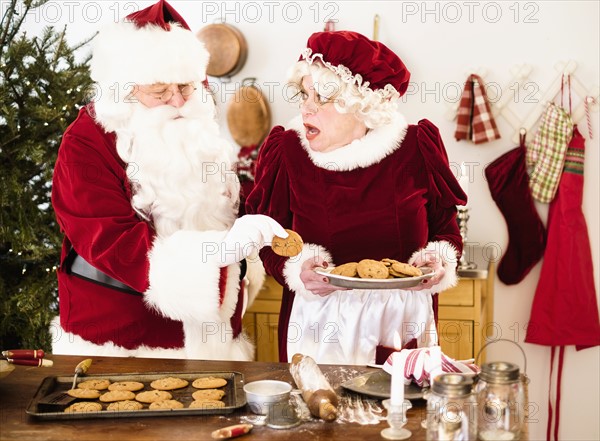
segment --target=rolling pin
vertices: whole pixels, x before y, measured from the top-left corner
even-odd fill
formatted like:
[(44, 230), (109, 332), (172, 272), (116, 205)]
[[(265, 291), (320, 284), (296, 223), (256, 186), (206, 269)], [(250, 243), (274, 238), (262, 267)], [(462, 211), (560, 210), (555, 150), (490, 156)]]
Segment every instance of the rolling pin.
[(293, 357), (290, 366), (290, 372), (298, 388), (301, 390), (302, 396), (308, 407), (312, 415), (325, 421), (333, 421), (337, 418), (338, 412), (337, 408), (338, 402), (338, 397), (318, 366), (312, 357), (297, 353)]

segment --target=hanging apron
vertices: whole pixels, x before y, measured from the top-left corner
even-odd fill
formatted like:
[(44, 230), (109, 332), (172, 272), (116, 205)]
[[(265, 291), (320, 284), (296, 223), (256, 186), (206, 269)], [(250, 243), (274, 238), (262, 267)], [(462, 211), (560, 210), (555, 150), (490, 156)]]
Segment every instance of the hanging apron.
[(526, 342), (552, 346), (578, 345), (578, 349), (600, 345), (600, 328), (598, 314), (597, 301), (592, 268), (592, 258), (586, 222), (581, 208), (583, 191), (583, 179), (584, 139), (576, 127), (567, 152), (564, 170), (557, 194), (549, 209), (547, 243), (541, 273), (533, 303)]
[[(596, 293), (593, 276), (592, 258), (586, 222), (582, 211), (584, 154), (585, 140), (575, 125), (572, 138), (567, 149), (564, 168), (557, 193), (549, 208), (547, 241), (543, 264), (532, 307), (531, 314), (525, 341), (529, 343), (551, 346), (551, 362), (553, 366), (557, 346), (559, 350), (556, 396), (556, 423), (554, 427), (554, 439), (558, 438), (561, 375), (564, 355), (564, 346), (576, 344), (577, 350), (600, 345), (600, 326)], [(550, 439), (550, 430), (552, 423), (552, 406), (549, 402), (549, 415), (547, 439)]]
[(349, 291), (336, 291), (323, 297), (297, 291), (290, 316), (287, 340), (287, 354), (290, 361), (293, 354), (298, 352), (311, 356), (318, 364), (335, 364), (364, 365), (377, 362), (377, 348), (382, 346), (399, 349), (415, 338), (417, 347), (427, 347), (437, 345), (438, 341), (433, 310), (433, 299), (430, 293), (397, 289), (391, 290), (374, 290), (357, 289)]

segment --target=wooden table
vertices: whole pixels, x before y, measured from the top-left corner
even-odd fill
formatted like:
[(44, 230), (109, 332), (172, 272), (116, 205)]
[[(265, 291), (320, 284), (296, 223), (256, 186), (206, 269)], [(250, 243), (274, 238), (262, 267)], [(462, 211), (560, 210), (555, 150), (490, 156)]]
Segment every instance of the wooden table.
[[(256, 418), (247, 405), (227, 415), (140, 417), (49, 421), (35, 419), (24, 411), (45, 377), (71, 375), (77, 363), (88, 357), (65, 356), (47, 356), (54, 361), (54, 366), (49, 368), (32, 368), (19, 366), (8, 376), (0, 380), (0, 439), (4, 441), (15, 440), (57, 440), (61, 441), (114, 440), (211, 440), (211, 431), (231, 425), (245, 422), (245, 418)], [(94, 362), (88, 374), (113, 374), (169, 372), (230, 371), (242, 372), (246, 382), (264, 379), (282, 380), (294, 384), (287, 365), (282, 363), (244, 362), (93, 357)], [(375, 424), (364, 425), (356, 423), (342, 422), (326, 423), (320, 420), (311, 419), (294, 428), (282, 430), (256, 425), (250, 433), (238, 439), (247, 440), (332, 440), (358, 441), (383, 439), (379, 432), (388, 426), (385, 420)], [(363, 366), (344, 366), (320, 365), (321, 369), (327, 376), (334, 387), (345, 380), (372, 370)], [(407, 427), (412, 433), (412, 440), (424, 440), (426, 434), (420, 423), (426, 416), (426, 401), (416, 400), (408, 414), (409, 420)], [(354, 399), (361, 399), (359, 395), (343, 391)]]

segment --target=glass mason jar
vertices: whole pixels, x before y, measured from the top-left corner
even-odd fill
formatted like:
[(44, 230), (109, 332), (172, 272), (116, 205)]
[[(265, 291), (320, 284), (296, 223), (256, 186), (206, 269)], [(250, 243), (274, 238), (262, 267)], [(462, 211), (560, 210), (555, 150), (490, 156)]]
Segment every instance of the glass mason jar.
[(476, 401), (472, 391), (472, 380), (465, 375), (447, 373), (435, 377), (427, 398), (427, 440), (433, 441), (442, 440), (448, 441), (455, 440), (476, 440), (477, 434), (477, 420)]
[(524, 424), (524, 413), (526, 405), (524, 401), (524, 391), (520, 376), (519, 367), (515, 364), (504, 362), (491, 362), (482, 365), (478, 380), (475, 387), (478, 409), (478, 434), (481, 440), (516, 440), (520, 438)]

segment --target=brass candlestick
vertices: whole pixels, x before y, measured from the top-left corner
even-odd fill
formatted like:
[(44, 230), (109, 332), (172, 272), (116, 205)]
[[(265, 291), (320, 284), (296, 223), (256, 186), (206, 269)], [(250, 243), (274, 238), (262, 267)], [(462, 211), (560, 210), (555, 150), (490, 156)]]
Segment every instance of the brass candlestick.
[(458, 269), (475, 269), (477, 265), (474, 263), (467, 260), (466, 252), (467, 236), (467, 224), (470, 217), (468, 208), (464, 206), (460, 206), (456, 208), (458, 209), (457, 219), (462, 240), (463, 244), (463, 251), (458, 265)]

